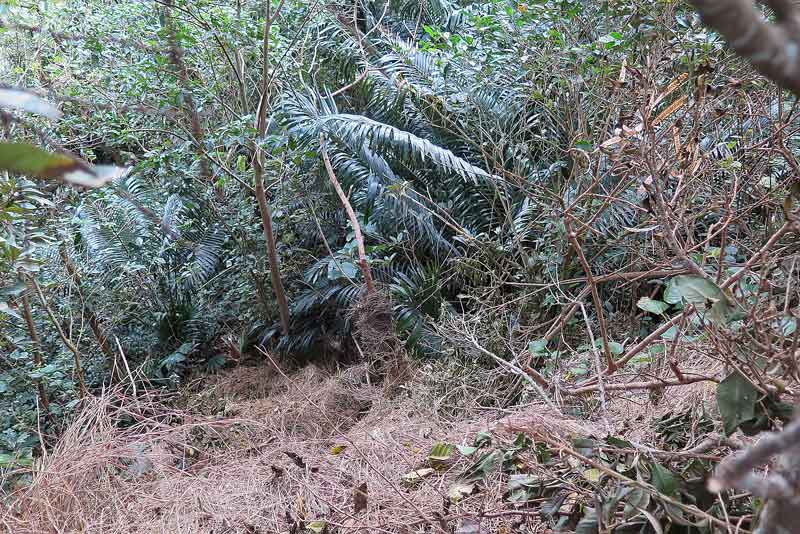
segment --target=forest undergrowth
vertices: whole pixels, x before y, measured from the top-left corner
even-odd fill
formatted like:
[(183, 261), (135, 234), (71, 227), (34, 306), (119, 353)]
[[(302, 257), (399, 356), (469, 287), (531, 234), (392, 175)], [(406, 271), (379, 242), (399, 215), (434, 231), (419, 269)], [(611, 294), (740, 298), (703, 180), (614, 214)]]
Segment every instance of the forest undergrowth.
[(800, 16), (788, 3), (735, 1), (723, 12), (704, 1), (485, 0), (127, 1), (70, 0), (40, 4), (0, 4), (0, 343), (0, 525), (10, 532), (343, 533), (797, 533), (792, 517), (800, 500), (800, 423), (791, 420), (800, 380), (800, 275), (800, 121), (790, 58), (781, 43)]

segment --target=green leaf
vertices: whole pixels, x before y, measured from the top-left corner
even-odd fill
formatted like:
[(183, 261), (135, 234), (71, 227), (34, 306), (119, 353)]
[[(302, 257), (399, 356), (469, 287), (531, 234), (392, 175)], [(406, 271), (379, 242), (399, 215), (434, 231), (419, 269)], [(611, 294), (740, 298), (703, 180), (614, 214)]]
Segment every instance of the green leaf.
[(474, 442), (474, 446), (479, 447), (490, 444), (492, 440), (492, 434), (488, 431), (480, 431), (476, 436)]
[(573, 440), (573, 445), (578, 453), (584, 456), (588, 457), (592, 457), (594, 449), (596, 446), (596, 441), (592, 439), (588, 438), (577, 438)]
[(72, 184), (87, 187), (99, 187), (113, 179), (126, 173), (128, 169), (112, 166), (92, 166), (83, 161), (63, 153), (52, 153), (27, 143), (0, 143), (0, 170), (46, 179), (57, 179)]
[(315, 520), (317, 521), (312, 521), (306, 524), (306, 530), (313, 533), (318, 534), (325, 532), (327, 526), (327, 522), (323, 520)]
[(437, 442), (432, 448), (428, 456), (428, 461), (433, 465), (443, 463), (450, 459), (455, 448), (454, 446), (443, 442)]
[(673, 472), (657, 463), (652, 464), (652, 482), (656, 489), (661, 493), (668, 496), (677, 496), (680, 484), (679, 480)]
[(20, 457), (9, 455), (11, 454), (0, 453), (0, 467), (9, 466), (29, 466), (33, 464), (32, 459), (28, 458), (18, 458)]
[(599, 529), (599, 525), (596, 512), (594, 508), (587, 508), (584, 517), (581, 518), (575, 529), (575, 534), (597, 534)]
[(542, 483), (541, 478), (533, 475), (525, 474), (510, 474), (508, 480), (508, 484), (507, 493), (509, 502), (517, 503), (529, 501), (530, 499), (538, 494), (538, 490)]
[(727, 302), (727, 298), (719, 287), (708, 279), (692, 275), (680, 275), (674, 277), (670, 280), (664, 293), (664, 301), (671, 304), (677, 304), (683, 301), (696, 305), (705, 305), (707, 301), (717, 302), (722, 301)]
[(402, 475), (402, 479), (406, 484), (413, 485), (419, 483), (422, 479), (435, 473), (436, 473), (436, 470), (432, 468), (421, 468)]
[(613, 436), (609, 436), (606, 440), (608, 444), (614, 447), (621, 448), (634, 448), (631, 442), (624, 439)]
[(677, 338), (679, 333), (679, 329), (677, 325), (673, 325), (661, 335), (662, 339), (668, 340), (669, 341), (673, 341)]
[(797, 320), (792, 317), (784, 317), (781, 321), (781, 331), (784, 336), (790, 336), (794, 334), (797, 329)]
[(601, 475), (601, 471), (595, 468), (591, 468), (582, 472), (582, 476), (588, 481), (594, 483), (598, 483), (600, 479)]
[(508, 479), (508, 490), (513, 491), (524, 487), (537, 486), (541, 483), (541, 478), (537, 476), (528, 474), (511, 474)]
[(609, 342), (609, 349), (613, 355), (621, 355), (624, 351), (624, 345), (620, 343), (616, 342)]
[(464, 480), (468, 482), (474, 482), (486, 479), (488, 476), (500, 466), (502, 459), (502, 454), (497, 451), (493, 451), (484, 454), (473, 464), (467, 469)]
[(528, 350), (532, 355), (536, 355), (541, 354), (547, 351), (547, 347), (548, 341), (545, 339), (538, 339), (540, 340), (531, 341), (528, 345)]
[(479, 451), (479, 447), (474, 446), (470, 446), (458, 445), (457, 448), (462, 455), (467, 457), (473, 455), (478, 449)]
[(176, 366), (184, 361), (188, 355), (193, 349), (194, 345), (191, 343), (184, 343), (174, 352), (165, 358), (160, 364), (168, 370), (172, 370)]
[(328, 265), (328, 277), (330, 280), (343, 279), (341, 278), (352, 279), (356, 277), (359, 269), (354, 263), (347, 261), (340, 261), (338, 262), (330, 261)]
[(637, 303), (637, 307), (641, 309), (650, 313), (658, 314), (662, 314), (669, 308), (669, 304), (666, 303), (659, 300), (654, 300), (647, 297), (641, 297)]
[(756, 407), (759, 397), (758, 392), (749, 380), (735, 370), (718, 385), (716, 393), (718, 407), (726, 435), (731, 435), (742, 423), (752, 420), (756, 414)]

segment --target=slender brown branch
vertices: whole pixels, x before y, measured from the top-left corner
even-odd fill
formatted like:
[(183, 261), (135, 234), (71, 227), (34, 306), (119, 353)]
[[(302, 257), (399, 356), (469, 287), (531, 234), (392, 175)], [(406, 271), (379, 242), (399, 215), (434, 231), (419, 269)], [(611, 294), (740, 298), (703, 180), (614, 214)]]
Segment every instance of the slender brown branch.
[[(44, 364), (43, 354), (40, 339), (33, 319), (29, 300), (27, 295), (23, 294), (20, 299), (22, 304), (23, 315), (28, 331), (30, 337), (33, 344), (33, 358), (35, 366), (38, 368), (42, 367)], [(34, 382), (37, 388), (39, 399), (45, 412), (49, 412), (49, 399), (45, 387), (41, 380), (37, 378)]]
[(564, 218), (568, 238), (579, 259), (585, 273), (594, 304), (601, 335), (603, 347), (607, 362), (608, 372), (613, 372), (616, 368), (612, 353), (610, 349), (606, 322), (601, 299), (589, 264), (577, 239), (577, 234), (573, 231), (571, 223), (571, 216), (568, 212)]
[(78, 348), (69, 338), (64, 331), (53, 311), (46, 299), (37, 281), (33, 278), (30, 279), (44, 308), (51, 322), (56, 329), (65, 346), (73, 353), (74, 358), (75, 372), (77, 376), (79, 385), (79, 390), (81, 398), (85, 398), (88, 394), (81, 362), (81, 355)]
[(564, 393), (570, 395), (578, 395), (596, 391), (600, 391), (602, 386), (607, 391), (649, 390), (690, 384), (705, 381), (712, 381), (716, 382), (716, 380), (705, 376), (698, 376), (688, 377), (684, 376), (683, 380), (659, 380), (647, 382), (634, 382), (611, 384), (604, 384), (604, 386), (597, 384), (575, 388), (570, 390), (565, 390)]
[(374, 283), (370, 268), (367, 260), (363, 236), (361, 231), (361, 227), (356, 215), (333, 170), (326, 148), (326, 142), (323, 132), (320, 135), (320, 144), (323, 161), (330, 180), (346, 211), (351, 224), (353, 226), (359, 257), (359, 262), (361, 271), (364, 278), (368, 294), (375, 293), (375, 288)]
[(634, 357), (649, 346), (671, 328), (682, 320), (685, 315), (687, 317), (694, 312), (694, 307), (689, 304), (682, 313), (677, 315), (659, 327), (641, 341), (631, 348), (618, 360), (615, 363), (616, 368), (620, 368), (626, 364)]
[(764, 255), (768, 253), (780, 238), (795, 227), (794, 221), (786, 221), (770, 238), (757, 253), (752, 256), (741, 268), (741, 269), (727, 279), (721, 286), (722, 289), (726, 289), (733, 285), (747, 273)]
[[(579, 460), (583, 463), (597, 469), (611, 478), (615, 479), (648, 492), (665, 502), (697, 517), (705, 519), (711, 523), (726, 529), (730, 526), (725, 522), (694, 506), (685, 504), (680, 501), (660, 492), (650, 484), (627, 477), (606, 465), (581, 454), (572, 448), (544, 434), (541, 430), (515, 425), (509, 425), (509, 430), (527, 432), (533, 435), (537, 439), (545, 443), (558, 452), (562, 452)], [(750, 534), (744, 528), (737, 531), (742, 534)]]

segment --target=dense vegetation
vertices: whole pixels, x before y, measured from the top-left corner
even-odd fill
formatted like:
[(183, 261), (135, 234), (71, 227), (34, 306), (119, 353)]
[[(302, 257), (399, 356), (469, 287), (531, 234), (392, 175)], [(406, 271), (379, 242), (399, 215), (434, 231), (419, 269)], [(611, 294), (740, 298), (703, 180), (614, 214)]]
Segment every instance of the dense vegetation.
[[(700, 450), (707, 433), (755, 435), (786, 423), (797, 385), (798, 240), (793, 200), (800, 148), (795, 100), (731, 54), (723, 41), (683, 2), (536, 0), (530, 2), (433, 0), (220, 2), (112, 2), (76, 0), (39, 4), (20, 0), (0, 5), (0, 118), (4, 126), (0, 198), (0, 463), (11, 483), (55, 442), (87, 398), (106, 390), (175, 392), (195, 378), (241, 365), (266, 365), (265, 351), (291, 369), (310, 363), (369, 364), (371, 380), (385, 380), (398, 361), (439, 377), (434, 392), (463, 391), (440, 409), (455, 417), (466, 405), (507, 409), (538, 401), (573, 417), (604, 420), (615, 395), (645, 391), (648, 403), (698, 382), (718, 382), (715, 401), (693, 423), (704, 430), (690, 439), (663, 418), (659, 432), (672, 451), (702, 453), (731, 443), (724, 437)], [(753, 530), (753, 495), (709, 498), (701, 483), (717, 462), (675, 456), (653, 465), (603, 456), (604, 464), (640, 482), (650, 481), (664, 500), (592, 475), (599, 497), (561, 523), (580, 532), (603, 532), (621, 502), (636, 532), (712, 532), (735, 516)], [(354, 226), (332, 183), (338, 181), (359, 222)], [(467, 479), (474, 484), (496, 458), (490, 454)], [(634, 449), (623, 435), (604, 446)], [(502, 450), (507, 463), (529, 443)], [(365, 286), (365, 275), (375, 279), (377, 298)]]

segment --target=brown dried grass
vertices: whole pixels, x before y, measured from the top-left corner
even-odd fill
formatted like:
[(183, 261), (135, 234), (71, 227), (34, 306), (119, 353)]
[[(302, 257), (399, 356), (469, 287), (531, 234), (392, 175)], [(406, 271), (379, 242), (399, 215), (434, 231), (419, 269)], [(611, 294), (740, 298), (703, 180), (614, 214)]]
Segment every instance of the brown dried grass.
[[(109, 395), (90, 399), (55, 448), (31, 469), (31, 484), (7, 496), (8, 508), (0, 514), (0, 524), (14, 533), (72, 532), (133, 533), (289, 532), (293, 521), (325, 519), (333, 532), (437, 532), (438, 525), (456, 526), (470, 512), (498, 510), (496, 517), (483, 520), (488, 532), (503, 532), (504, 526), (521, 520), (530, 533), (541, 531), (537, 519), (507, 515), (500, 504), (505, 486), (499, 477), (487, 481), (482, 491), (449, 508), (443, 508), (449, 484), (471, 460), (459, 458), (415, 487), (404, 486), (401, 475), (425, 466), (426, 457), (435, 442), (466, 443), (481, 429), (493, 428), (502, 435), (506, 420), (489, 413), (471, 420), (445, 421), (407, 396), (386, 398), (377, 387), (360, 383), (355, 373), (332, 375), (310, 366), (290, 377), (276, 375), (268, 398), (255, 399), (232, 383), (242, 379), (241, 370), (215, 379), (216, 391), (226, 393), (230, 411), (240, 418), (190, 415), (169, 410), (152, 401)], [(540, 405), (514, 415), (553, 434), (583, 433), (581, 425), (546, 412)], [(353, 488), (367, 484), (368, 500), (366, 511), (353, 510)], [(130, 464), (148, 466), (145, 474), (133, 475)], [(211, 444), (199, 442), (198, 435), (216, 438)], [(352, 410), (368, 400), (370, 410)], [(133, 424), (123, 428), (119, 422), (132, 419)]]

